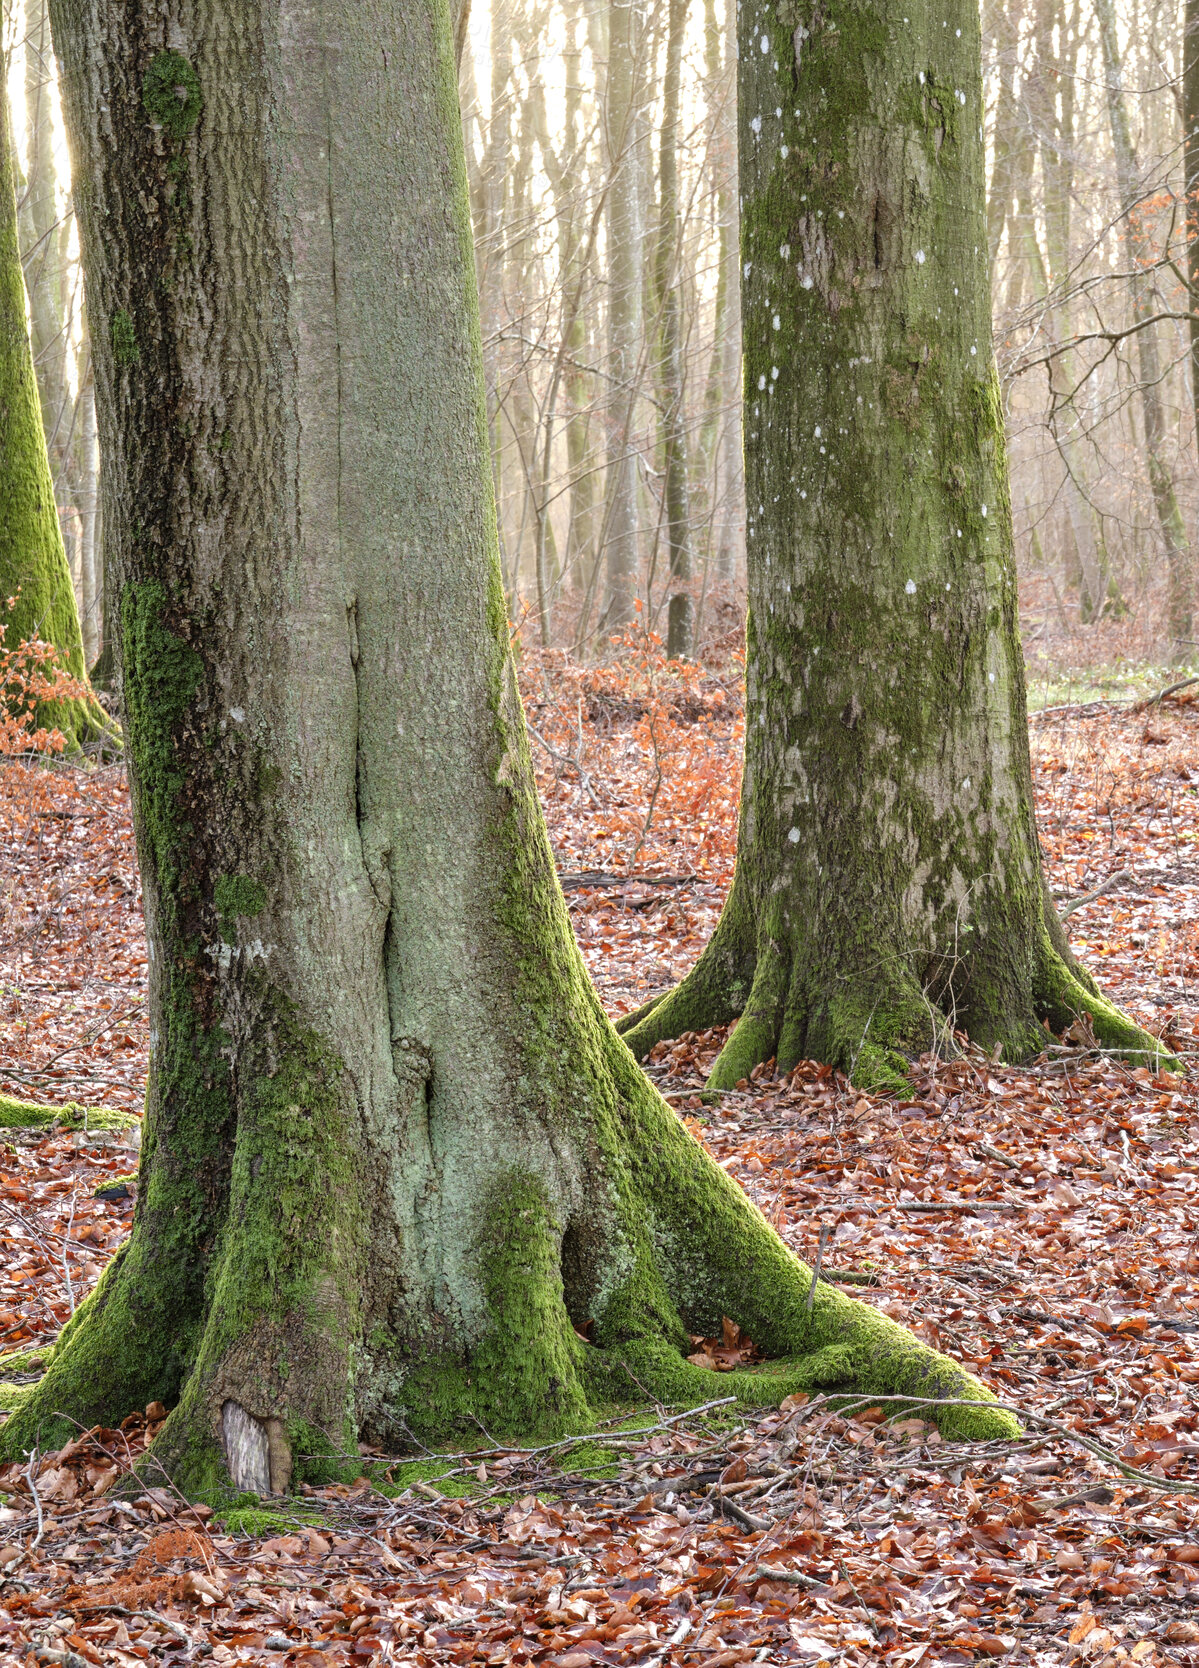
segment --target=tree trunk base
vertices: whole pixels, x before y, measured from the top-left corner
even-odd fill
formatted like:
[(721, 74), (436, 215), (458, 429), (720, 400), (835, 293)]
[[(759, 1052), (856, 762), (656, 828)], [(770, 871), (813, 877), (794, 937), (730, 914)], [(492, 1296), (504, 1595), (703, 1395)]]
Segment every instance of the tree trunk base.
[(707, 1081), (708, 1090), (734, 1089), (761, 1063), (774, 1060), (780, 1072), (790, 1071), (805, 1057), (839, 1067), (860, 1088), (903, 1093), (910, 1086), (908, 1072), (915, 1060), (930, 1050), (950, 1059), (960, 1052), (961, 1033), (1008, 1063), (1028, 1062), (1074, 1026), (1076, 1039), (1155, 1070), (1175, 1064), (1163, 1045), (1108, 1002), (1071, 953), (1063, 931), (1049, 903), (1029, 955), (1006, 955), (996, 948), (959, 958), (948, 972), (938, 965), (921, 981), (911, 969), (916, 957), (903, 958), (879, 945), (871, 966), (841, 976), (812, 955), (810, 944), (790, 948), (765, 932), (749, 957), (738, 947), (738, 900), (731, 896), (725, 912), (734, 926), (726, 933), (724, 916), (707, 950), (680, 984), (622, 1019), (617, 1028), (636, 1059), (643, 1060), (658, 1041), (736, 1021)]
[[(0, 1432), (0, 1453), (15, 1459), (36, 1440), (43, 1450), (87, 1425), (115, 1422), (154, 1399), (173, 1407), (146, 1464), (162, 1467), (189, 1496), (228, 1501), (230, 1493), (280, 1492), (301, 1480), (319, 1482), (358, 1473), (359, 1438), (398, 1450), (487, 1439), (544, 1440), (586, 1431), (613, 1408), (656, 1401), (686, 1408), (732, 1394), (746, 1404), (766, 1405), (796, 1391), (902, 1396), (950, 1436), (971, 1439), (1015, 1438), (1019, 1425), (975, 1378), (869, 1305), (811, 1276), (744, 1194), (676, 1119), (605, 1024), (592, 1063), (603, 1067), (588, 1144), (592, 1164), (603, 1173), (602, 1205), (565, 1223), (542, 1178), (510, 1169), (481, 1203), (473, 1256), (487, 1315), (476, 1343), (463, 1351), (393, 1333), (320, 1286), (255, 1314), (250, 1293), (278, 1278), (269, 1256), (248, 1257), (234, 1216), (205, 1282), (155, 1275), (135, 1232), (62, 1334), (39, 1385), (15, 1393), (17, 1408)], [(738, 1323), (768, 1357), (761, 1366), (720, 1374), (688, 1361), (692, 1337), (718, 1335), (725, 1315)], [(138, 1218), (156, 1191), (154, 1144), (147, 1142)]]

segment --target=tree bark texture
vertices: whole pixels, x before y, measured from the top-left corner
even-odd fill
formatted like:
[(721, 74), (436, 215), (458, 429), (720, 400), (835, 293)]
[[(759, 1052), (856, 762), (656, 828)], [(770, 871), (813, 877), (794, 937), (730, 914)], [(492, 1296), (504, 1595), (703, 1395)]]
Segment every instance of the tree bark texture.
[[(78, 613), (56, 506), (26, 316), (26, 301), (18, 243), (15, 185), (6, 81), (0, 73), (0, 250), (0, 622), (5, 628), (5, 645), (10, 649), (35, 636), (57, 648), (61, 666), (80, 680), (86, 679)], [(104, 716), (91, 701), (53, 703), (37, 715), (39, 723), (57, 726), (75, 747), (104, 728)], [(16, 597), (15, 607), (7, 609), (9, 597)]]
[(45, 0), (27, 0), (24, 10), (25, 92), (27, 119), (28, 164), (19, 228), (29, 305), (31, 342), (42, 407), (43, 425), (55, 481), (65, 476), (70, 435), (70, 396), (67, 384), (67, 303), (65, 291), (68, 219), (59, 216), (50, 91), (54, 72), (49, 23)]
[[(449, 4), (391, 0), (331, 9), (312, 0), (52, 0), (80, 198), (108, 491), (105, 546), (119, 574), (123, 685), (151, 960), (152, 1051), (137, 1212), (130, 1240), (62, 1336), (47, 1373), (0, 1434), (6, 1450), (157, 1398), (172, 1408), (153, 1456), (192, 1491), (270, 1487), (335, 1470), (359, 1436), (390, 1445), (433, 1434), (577, 1429), (597, 1404), (652, 1394), (678, 1402), (732, 1392), (765, 1401), (785, 1386), (867, 1383), (934, 1397), (982, 1388), (876, 1312), (821, 1284), (808, 1314), (809, 1274), (651, 1088), (603, 1015), (573, 940), (537, 799), (508, 644), (488, 462), (485, 397)], [(713, 1328), (727, 1313), (781, 1362), (764, 1374), (714, 1375), (686, 1363), (687, 1331)], [(999, 1410), (943, 1407), (943, 1425), (1001, 1435), (1016, 1428)]]
[(785, 1069), (805, 1055), (841, 1065), (860, 1083), (899, 1084), (909, 1059), (932, 1045), (951, 1050), (956, 1029), (1015, 1060), (1030, 1056), (1084, 1011), (1106, 1042), (1140, 1052), (1157, 1046), (1101, 998), (1072, 958), (1043, 886), (1033, 811), (1002, 415), (991, 351), (978, 10), (966, 0), (944, 5), (746, 0), (741, 12), (739, 51), (743, 306), (749, 601), (745, 772), (735, 885), (709, 947), (683, 984), (621, 1025), (639, 1058), (660, 1038), (741, 1016), (711, 1076), (714, 1087), (729, 1087), (770, 1057)]
[(640, 568), (637, 459), (632, 440), (633, 416), (641, 370), (642, 326), (642, 222), (637, 166), (636, 133), (641, 70), (637, 24), (640, 14), (632, 0), (610, 0), (608, 11), (609, 56), (606, 83), (605, 117), (609, 172), (606, 258), (609, 290), (607, 327), (610, 388), (608, 413), (605, 553), (607, 589), (603, 620), (605, 628), (618, 631), (632, 622)]
[(695, 601), (692, 592), (693, 571), (688, 448), (684, 405), (682, 297), (679, 286), (680, 225), (678, 165), (680, 85), (688, 0), (669, 0), (662, 122), (660, 133), (660, 201), (656, 267), (659, 335), (659, 377), (663, 463), (664, 522), (669, 564), (666, 649), (671, 658), (689, 657), (694, 647)]

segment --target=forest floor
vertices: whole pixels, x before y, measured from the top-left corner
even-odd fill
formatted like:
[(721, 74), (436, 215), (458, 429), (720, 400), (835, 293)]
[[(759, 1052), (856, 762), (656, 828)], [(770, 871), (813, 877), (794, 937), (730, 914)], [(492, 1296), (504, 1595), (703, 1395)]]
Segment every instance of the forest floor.
[[(834, 1411), (817, 1398), (750, 1416), (724, 1406), (679, 1419), (653, 1407), (581, 1445), (540, 1453), (490, 1449), (439, 1461), (367, 1455), (369, 1477), (264, 1511), (216, 1518), (155, 1486), (128, 1500), (111, 1494), (165, 1411), (156, 1404), (0, 1477), (0, 1661), (124, 1665), (153, 1661), (331, 1663), (703, 1665), (885, 1661), (890, 1664), (1199, 1662), (1199, 1095), (1199, 703), (1148, 707), (1097, 702), (1042, 712), (1031, 725), (1042, 838), (1053, 889), (1067, 901), (1104, 889), (1068, 914), (1071, 941), (1108, 993), (1179, 1052), (1188, 1074), (1153, 1077), (1068, 1041), (1028, 1068), (1001, 1067), (978, 1053), (919, 1064), (907, 1100), (867, 1095), (815, 1064), (778, 1079), (767, 1069), (713, 1107), (696, 1094), (723, 1037), (718, 1031), (659, 1046), (649, 1068), (669, 1100), (805, 1259), (814, 1259), (821, 1225), (835, 1231), (824, 1264), (858, 1279), (858, 1293), (974, 1369), (1026, 1415), (1018, 1445), (953, 1445), (916, 1419), (885, 1426), (879, 1403)], [(581, 949), (611, 1013), (626, 1011), (685, 972), (712, 929), (732, 874), (741, 721), (740, 668), (675, 675), (634, 641), (618, 669), (583, 670), (528, 657), (521, 672), (552, 837)], [(43, 1102), (140, 1110), (146, 1068), (145, 949), (127, 791), (121, 769), (48, 769), (0, 766), (0, 1092)], [(73, 1128), (70, 1117), (44, 1130), (6, 1130), (0, 1144), (0, 1352), (45, 1350), (124, 1238), (134, 1205), (135, 1136)], [(730, 1316), (725, 1336), (696, 1346), (726, 1365), (748, 1348)]]

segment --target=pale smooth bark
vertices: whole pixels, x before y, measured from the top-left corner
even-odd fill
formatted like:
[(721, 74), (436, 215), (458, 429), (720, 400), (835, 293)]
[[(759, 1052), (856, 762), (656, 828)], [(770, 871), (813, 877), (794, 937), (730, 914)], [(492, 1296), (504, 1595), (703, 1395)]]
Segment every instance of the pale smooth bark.
[(695, 601), (692, 591), (693, 570), (688, 448), (684, 408), (684, 382), (682, 360), (683, 312), (679, 271), (681, 234), (678, 179), (679, 107), (683, 45), (690, 0), (669, 0), (660, 149), (660, 195), (656, 274), (660, 342), (659, 377), (663, 455), (664, 526), (669, 564), (666, 649), (671, 658), (687, 657), (694, 651)]
[(637, 163), (636, 131), (639, 106), (638, 9), (632, 0), (611, 0), (608, 9), (608, 60), (605, 119), (609, 175), (606, 260), (608, 279), (607, 339), (610, 386), (607, 419), (608, 466), (605, 552), (607, 584), (603, 623), (610, 630), (618, 630), (632, 622), (639, 575), (639, 527), (637, 462), (632, 443), (632, 424), (643, 350), (642, 271), (643, 233)]

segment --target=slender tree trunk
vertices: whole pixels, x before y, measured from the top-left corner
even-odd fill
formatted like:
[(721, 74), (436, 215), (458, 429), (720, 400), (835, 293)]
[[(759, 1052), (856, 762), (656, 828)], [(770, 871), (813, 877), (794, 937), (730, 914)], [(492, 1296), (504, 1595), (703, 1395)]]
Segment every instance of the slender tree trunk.
[(739, 59), (749, 596), (745, 771), (736, 878), (715, 936), (681, 986), (621, 1026), (638, 1057), (661, 1037), (741, 1016), (711, 1075), (714, 1087), (729, 1087), (772, 1056), (784, 1070), (806, 1055), (839, 1065), (863, 1083), (902, 1085), (908, 1061), (930, 1046), (952, 1052), (955, 1028), (1017, 1060), (1044, 1048), (1044, 1019), (1060, 1033), (1083, 1011), (1106, 1042), (1157, 1058), (1157, 1044), (1104, 1000), (1073, 959), (1044, 887), (1034, 821), (1001, 404), (991, 349), (977, 7), (968, 0), (859, 1), (830, 15), (791, 0), (772, 10), (755, 0), (742, 6)]
[(998, 91), (994, 125), (993, 156), (987, 206), (987, 227), (990, 268), (994, 274), (1004, 232), (1011, 211), (1013, 198), (1012, 159), (1013, 151), (1020, 143), (1020, 115), (1015, 93), (1018, 47), (1017, 19), (1013, 18), (1002, 0), (995, 0), (984, 12), (992, 24), (998, 72)]
[[(26, 299), (18, 244), (15, 178), (10, 149), (10, 126), (6, 80), (0, 70), (0, 619), (9, 649), (36, 636), (58, 648), (61, 665), (75, 677), (86, 680), (78, 612), (57, 512), (26, 318)], [(75, 747), (105, 728), (104, 715), (93, 702), (73, 701), (56, 704), (39, 714), (39, 722), (57, 726)]]
[(27, 0), (24, 10), (25, 40), (25, 90), (29, 165), (22, 203), (20, 230), (30, 317), (30, 335), (52, 472), (55, 481), (64, 479), (70, 428), (70, 394), (67, 378), (66, 220), (60, 219), (50, 92), (54, 65), (46, 0)]
[[(1071, 333), (1067, 282), (1070, 264), (1069, 231), (1069, 173), (1073, 143), (1071, 112), (1074, 62), (1065, 58), (1069, 33), (1060, 0), (1036, 0), (1023, 98), (1030, 129), (1026, 171), (1022, 170), (1017, 189), (1017, 216), (1012, 229), (1019, 225), (1032, 294), (1045, 304), (1045, 332), (1052, 343)], [(1073, 396), (1075, 377), (1073, 354), (1063, 351), (1049, 363), (1050, 425), (1065, 471), (1063, 495), (1074, 543), (1081, 622), (1086, 623), (1127, 611), (1110, 569), (1099, 517), (1087, 494), (1086, 453), (1082, 415)], [(1032, 172), (1040, 155), (1048, 262), (1040, 247)], [(1065, 85), (1063, 124), (1059, 124), (1055, 107), (1056, 92)], [(1053, 60), (1055, 24), (1062, 49)]]
[(632, 443), (632, 426), (642, 346), (642, 248), (640, 200), (635, 139), (638, 104), (637, 9), (634, 0), (609, 0), (609, 46), (605, 116), (609, 174), (607, 230), (609, 407), (608, 412), (608, 499), (606, 546), (607, 592), (603, 623), (615, 631), (631, 622), (638, 583), (639, 551), (638, 474)]
[(1176, 659), (1187, 655), (1192, 634), (1193, 582), (1191, 553), (1166, 451), (1167, 427), (1162, 398), (1159, 346), (1154, 327), (1143, 323), (1154, 311), (1152, 288), (1147, 278), (1139, 275), (1147, 254), (1144, 231), (1135, 212), (1141, 190), (1124, 93), (1115, 13), (1113, 0), (1095, 0), (1105, 74), (1107, 102), (1122, 214), (1121, 231), (1126, 265), (1136, 275), (1130, 280), (1134, 320), (1142, 324), (1136, 338), (1146, 461), (1153, 499), (1166, 558), (1168, 627)]
[(102, 604), (102, 571), (99, 541), (99, 462), (93, 377), (89, 367), (79, 398), (82, 408), (80, 458), (81, 473), (78, 506), (80, 519), (81, 585), (80, 615), (85, 663), (90, 667), (95, 663), (101, 648), (103, 633)]
[(678, 147), (679, 103), (683, 48), (689, 0), (669, 0), (662, 124), (660, 134), (660, 193), (658, 240), (656, 256), (660, 342), (659, 381), (662, 426), (666, 540), (669, 563), (667, 650), (669, 658), (689, 657), (694, 647), (695, 600), (691, 588), (693, 576), (688, 452), (685, 421), (682, 346), (683, 323), (679, 263), (681, 232), (679, 210)]
[[(864, 1304), (812, 1281), (754, 1208), (660, 1100), (606, 1021), (574, 943), (534, 785), (500, 588), (449, 5), (380, 0), (372, 8), (242, 0), (178, 7), (167, 38), (155, 0), (52, 0), (81, 197), (103, 445), (113, 473), (107, 552), (120, 571), (123, 683), (151, 962), (152, 1052), (137, 1213), (130, 1240), (57, 1344), (48, 1372), (0, 1432), (5, 1454), (158, 1397), (172, 1409), (151, 1455), (188, 1489), (273, 1491), (337, 1468), (356, 1441), (578, 1428), (596, 1404), (648, 1393), (675, 1401), (867, 1380), (924, 1398), (979, 1391), (976, 1382)], [(687, 1363), (688, 1329), (711, 1328), (735, 1316), (785, 1365), (764, 1375), (716, 1375)], [(995, 1436), (1017, 1428), (996, 1410), (944, 1407), (944, 1425)]]
[(1185, 194), (1184, 208), (1188, 274), (1191, 290), (1188, 303), (1192, 402), (1196, 442), (1199, 446), (1199, 0), (1185, 0), (1183, 46), (1182, 103)]
[[(737, 193), (738, 169), (736, 119), (727, 119), (727, 164), (717, 198), (720, 217), (720, 256), (726, 301), (722, 322), (722, 389), (725, 406), (720, 442), (720, 487), (721, 529), (716, 570), (721, 581), (730, 588), (736, 583), (743, 543), (744, 497), (742, 430), (742, 395), (741, 304)], [(736, 49), (736, 0), (726, 0), (725, 74), (735, 73)]]

